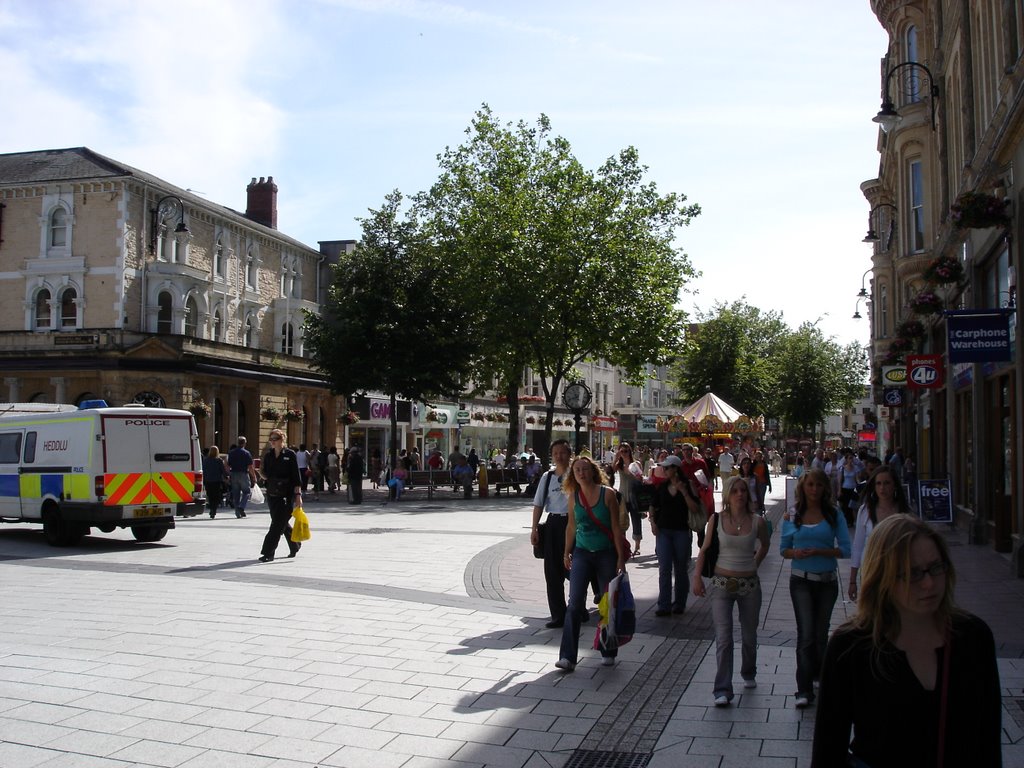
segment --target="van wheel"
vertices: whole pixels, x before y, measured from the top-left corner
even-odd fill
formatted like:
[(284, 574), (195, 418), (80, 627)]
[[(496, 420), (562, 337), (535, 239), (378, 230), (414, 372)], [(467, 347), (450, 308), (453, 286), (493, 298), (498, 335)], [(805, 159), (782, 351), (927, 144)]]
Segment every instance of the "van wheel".
[(71, 546), (75, 544), (88, 532), (88, 528), (80, 525), (68, 523), (62, 519), (59, 510), (50, 508), (43, 512), (43, 525), (44, 535), (50, 546), (61, 547)]
[(162, 540), (166, 535), (168, 528), (165, 526), (143, 526), (131, 528), (133, 535), (138, 542), (154, 542)]

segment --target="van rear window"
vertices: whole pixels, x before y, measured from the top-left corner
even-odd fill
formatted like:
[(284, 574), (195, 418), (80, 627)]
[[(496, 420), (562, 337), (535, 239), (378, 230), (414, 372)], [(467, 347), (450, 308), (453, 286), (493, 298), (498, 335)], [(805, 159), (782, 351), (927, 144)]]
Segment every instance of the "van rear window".
[(22, 438), (22, 432), (13, 433), (0, 434), (0, 464), (18, 464), (20, 460), (20, 453)]
[(154, 455), (154, 460), (158, 462), (181, 462), (190, 460), (190, 454), (186, 453), (158, 453)]

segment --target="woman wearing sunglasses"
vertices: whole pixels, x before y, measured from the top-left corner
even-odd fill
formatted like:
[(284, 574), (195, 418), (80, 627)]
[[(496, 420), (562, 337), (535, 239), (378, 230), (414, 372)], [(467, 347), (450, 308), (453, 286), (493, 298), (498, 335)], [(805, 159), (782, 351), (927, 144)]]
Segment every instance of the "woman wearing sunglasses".
[(285, 446), (283, 431), (274, 428), (269, 437), (270, 449), (263, 455), (260, 472), (266, 483), (266, 494), (271, 520), (269, 529), (265, 537), (261, 553), (260, 562), (273, 561), (282, 535), (284, 533), (289, 549), (289, 558), (295, 558), (301, 544), (291, 541), (291, 527), (289, 523), (294, 505), (301, 505), (302, 482), (296, 455), (293, 451)]

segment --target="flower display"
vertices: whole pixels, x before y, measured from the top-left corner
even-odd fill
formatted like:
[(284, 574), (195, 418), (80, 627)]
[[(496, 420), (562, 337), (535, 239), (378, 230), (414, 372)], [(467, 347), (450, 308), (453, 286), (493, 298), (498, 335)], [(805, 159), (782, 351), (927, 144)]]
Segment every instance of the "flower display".
[(304, 420), (304, 413), (302, 409), (293, 407), (286, 410), (283, 415), (285, 420), (291, 422)]
[(531, 415), (526, 417), (526, 423), (531, 424), (535, 424), (536, 422), (536, 417)]
[(923, 277), (931, 283), (942, 284), (956, 283), (961, 279), (964, 273), (964, 268), (958, 259), (950, 256), (939, 256), (932, 261), (923, 273)]
[(485, 415), (482, 411), (477, 411), (472, 413), (472, 419), (476, 421), (485, 421)]
[(281, 411), (277, 408), (268, 406), (261, 409), (260, 414), (261, 419), (266, 421), (277, 422), (281, 420)]
[(985, 228), (1008, 225), (1010, 220), (1007, 211), (1008, 201), (989, 194), (978, 192), (967, 192), (960, 195), (950, 207), (950, 218), (954, 225), (961, 229), (976, 228)]
[(915, 348), (916, 344), (915, 339), (899, 336), (892, 341), (889, 346), (889, 351), (894, 353), (899, 354), (911, 351)]
[(940, 314), (943, 310), (943, 302), (936, 293), (926, 290), (918, 294), (910, 300), (910, 307), (912, 311), (918, 314)]
[(202, 419), (207, 418), (212, 414), (212, 408), (201, 399), (196, 399), (184, 407), (196, 418)]
[(914, 319), (909, 319), (898, 324), (895, 329), (895, 332), (898, 337), (902, 337), (910, 339), (920, 338), (926, 335), (926, 329), (921, 321)]
[(349, 425), (356, 424), (359, 420), (359, 415), (353, 411), (348, 411), (339, 415), (338, 420), (341, 424)]

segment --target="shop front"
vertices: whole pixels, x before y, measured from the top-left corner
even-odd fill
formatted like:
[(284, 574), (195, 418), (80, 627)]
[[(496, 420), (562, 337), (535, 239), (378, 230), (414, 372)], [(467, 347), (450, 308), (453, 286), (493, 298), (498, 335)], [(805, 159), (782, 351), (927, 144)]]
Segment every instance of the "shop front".
[[(357, 396), (351, 404), (351, 409), (358, 417), (358, 421), (354, 424), (345, 425), (345, 448), (358, 447), (365, 457), (376, 456), (387, 457), (390, 446), (391, 430), (391, 403), (389, 398), (370, 396)], [(405, 436), (411, 425), (413, 406), (409, 401), (399, 400), (396, 404), (397, 426), (398, 430), (396, 444), (398, 449), (405, 447)]]

